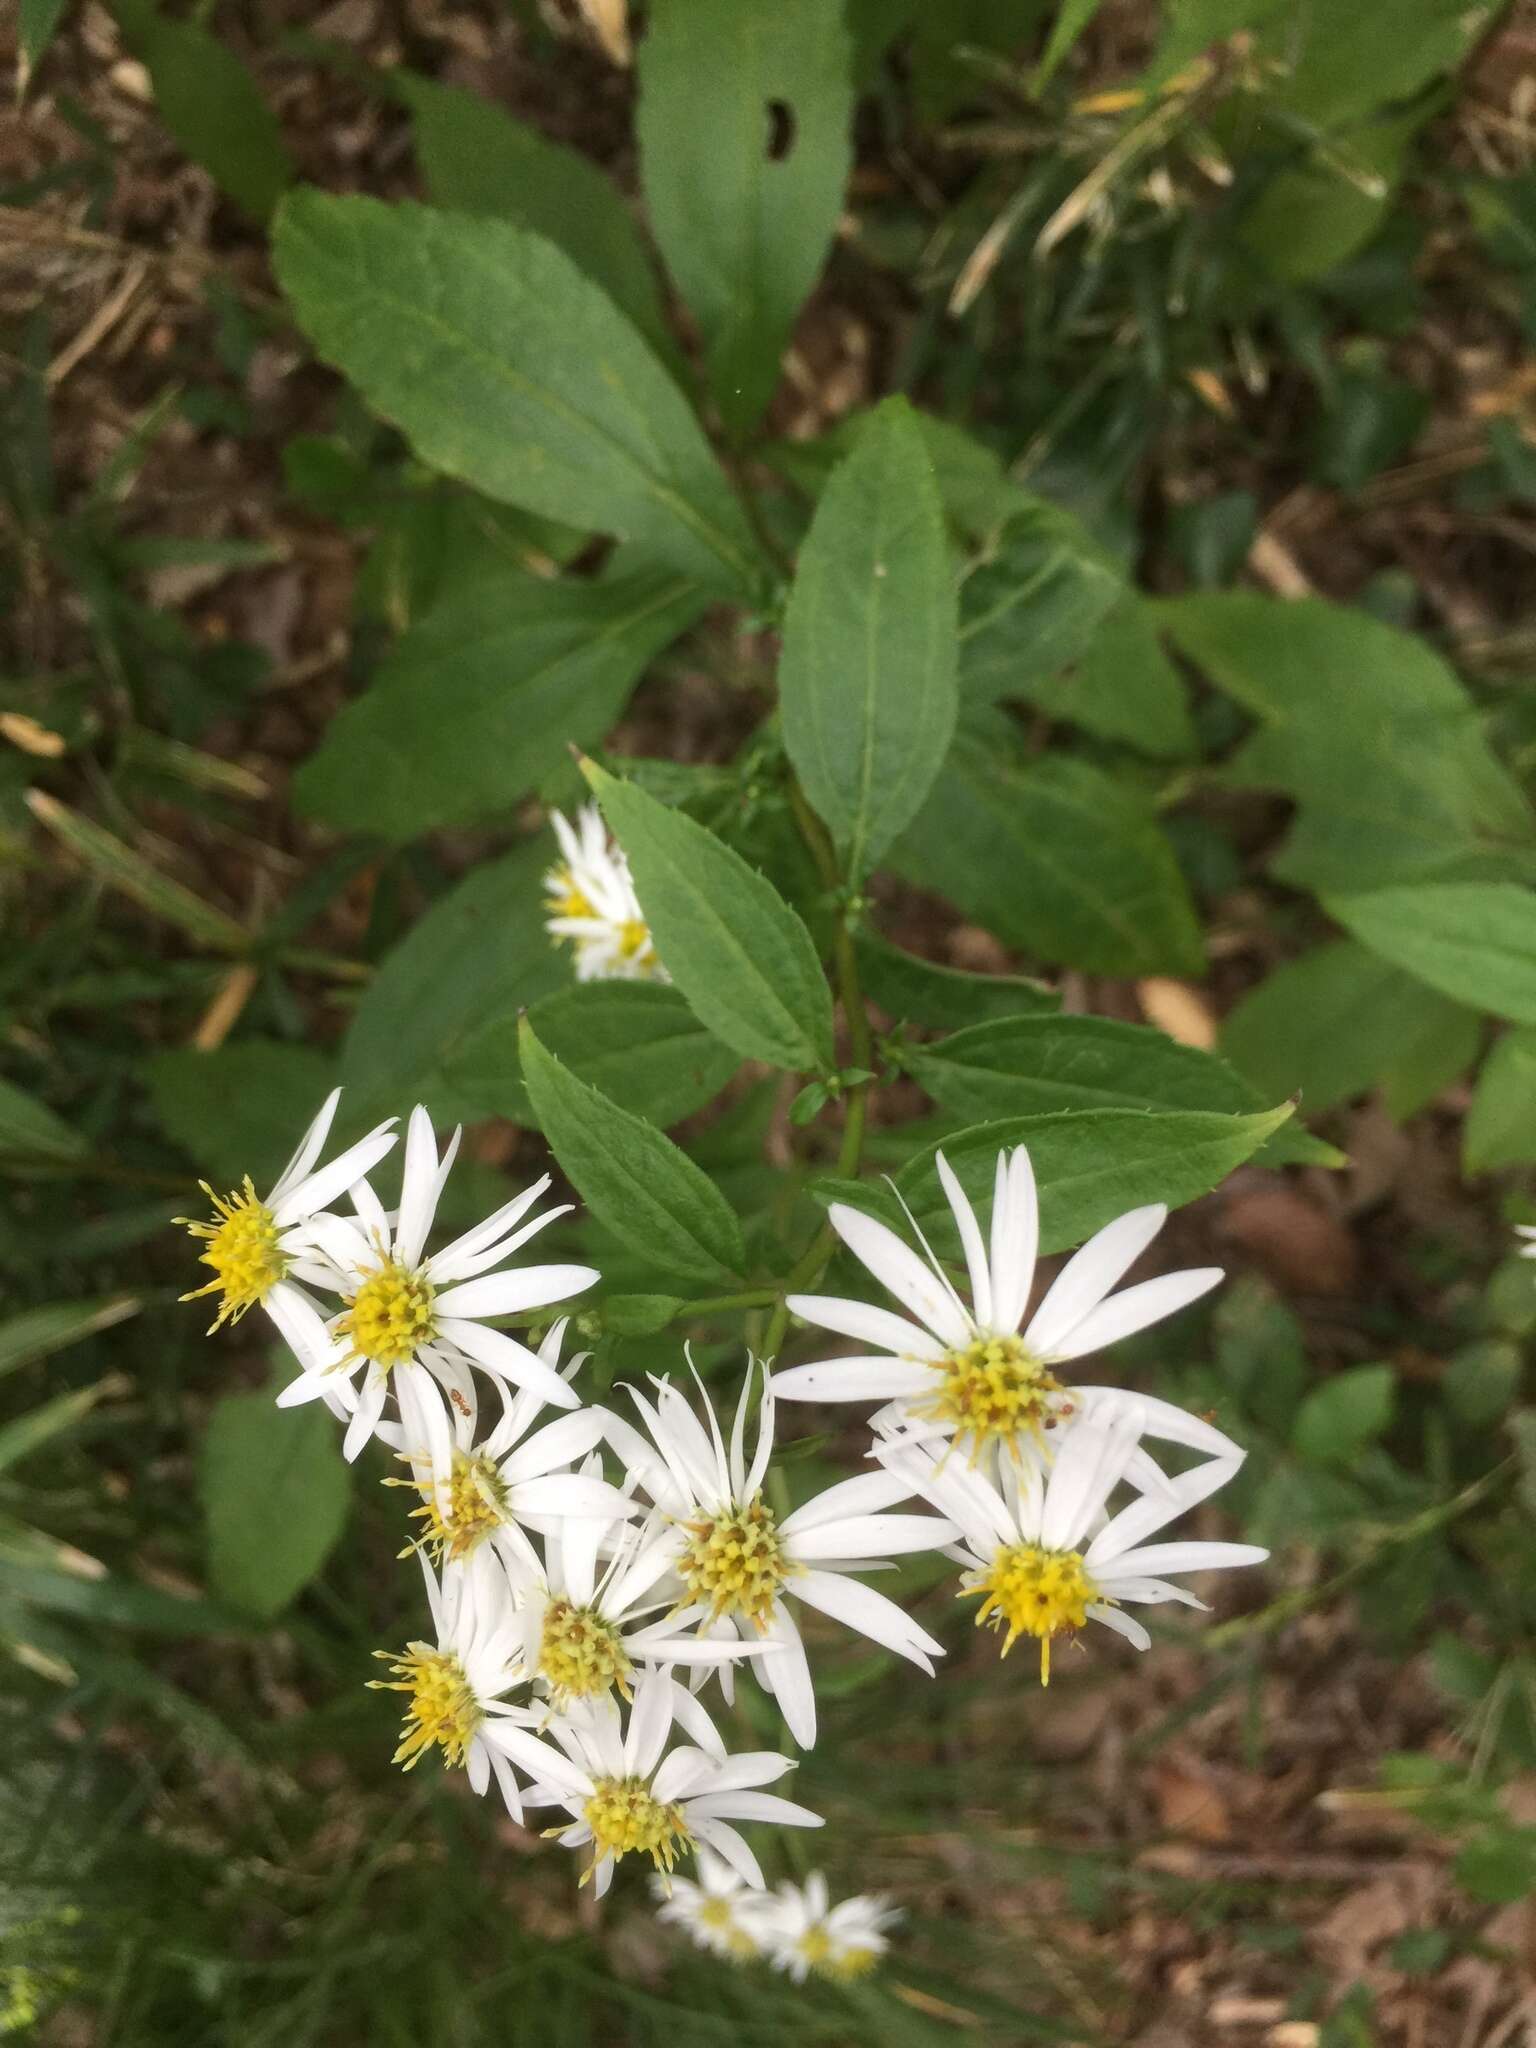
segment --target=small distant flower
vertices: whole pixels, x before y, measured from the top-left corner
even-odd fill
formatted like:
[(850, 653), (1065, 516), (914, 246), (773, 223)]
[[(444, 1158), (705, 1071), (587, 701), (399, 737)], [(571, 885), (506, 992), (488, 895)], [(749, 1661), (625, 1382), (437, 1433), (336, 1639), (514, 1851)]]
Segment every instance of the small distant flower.
[[(1102, 1229), (1069, 1260), (1020, 1334), (1033, 1283), (1038, 1245), (1038, 1204), (1031, 1163), (1023, 1145), (998, 1155), (989, 1241), (985, 1245), (975, 1211), (941, 1152), (935, 1162), (963, 1245), (972, 1297), (967, 1306), (925, 1243), (926, 1262), (885, 1225), (844, 1204), (831, 1204), (828, 1217), (842, 1240), (914, 1319), (852, 1299), (791, 1294), (788, 1307), (809, 1322), (867, 1344), (871, 1355), (804, 1365), (775, 1373), (772, 1386), (783, 1398), (820, 1401), (887, 1401), (876, 1427), (898, 1427), (911, 1438), (948, 1437), (973, 1458), (998, 1445), (1015, 1452), (1076, 1415), (1090, 1416), (1127, 1398), (1111, 1388), (1067, 1388), (1054, 1369), (1158, 1322), (1207, 1293), (1223, 1277), (1219, 1268), (1202, 1268), (1164, 1275), (1112, 1293), (1119, 1280), (1153, 1239), (1168, 1214), (1161, 1204), (1130, 1211)], [(1219, 1458), (1238, 1454), (1238, 1446), (1212, 1426), (1166, 1402), (1139, 1397), (1144, 1431)]]
[(787, 1602), (801, 1600), (933, 1673), (931, 1660), (944, 1648), (891, 1600), (851, 1574), (878, 1569), (894, 1555), (943, 1546), (955, 1536), (954, 1525), (927, 1516), (883, 1513), (915, 1489), (894, 1471), (866, 1473), (834, 1485), (781, 1519), (762, 1493), (774, 1437), (774, 1399), (765, 1375), (756, 1443), (749, 1465), (745, 1453), (746, 1415), (758, 1374), (749, 1368), (736, 1410), (728, 1451), (706, 1396), (707, 1433), (679, 1389), (657, 1380), (655, 1405), (636, 1389), (630, 1389), (649, 1438), (615, 1415), (609, 1418), (609, 1441), (664, 1518), (651, 1549), (681, 1580), (688, 1600), (713, 1634), (737, 1634), (779, 1646), (756, 1668), (761, 1681), (774, 1695), (798, 1744), (809, 1748), (816, 1738), (816, 1703), (805, 1648)]
[(392, 1678), (369, 1681), (370, 1688), (397, 1691), (408, 1703), (394, 1760), (409, 1771), (436, 1747), (449, 1766), (466, 1768), (472, 1788), (483, 1795), (494, 1772), (510, 1814), (521, 1821), (522, 1807), (517, 1782), (505, 1752), (488, 1743), (485, 1737), (501, 1716), (520, 1713), (506, 1698), (521, 1681), (518, 1640), (510, 1591), (503, 1571), (489, 1553), (482, 1553), (465, 1566), (449, 1566), (440, 1579), (423, 1557), (422, 1566), (436, 1637), (435, 1643), (412, 1641), (401, 1652), (379, 1651), (373, 1654), (389, 1666)]
[(623, 851), (609, 840), (599, 807), (589, 803), (578, 812), (574, 827), (558, 810), (550, 817), (564, 858), (545, 874), (544, 884), (549, 900), (546, 928), (557, 943), (571, 943), (577, 980), (642, 979), (665, 981), (669, 978), (657, 956)]
[(888, 1443), (875, 1453), (963, 1531), (961, 1597), (980, 1598), (976, 1621), (1002, 1634), (1003, 1657), (1022, 1634), (1039, 1641), (1042, 1685), (1049, 1682), (1051, 1644), (1096, 1620), (1145, 1651), (1152, 1640), (1142, 1625), (1121, 1611), (1122, 1605), (1176, 1602), (1203, 1609), (1205, 1603), (1167, 1578), (1171, 1573), (1232, 1568), (1265, 1561), (1268, 1551), (1248, 1544), (1194, 1541), (1149, 1543), (1147, 1539), (1233, 1478), (1242, 1459), (1212, 1459), (1145, 1492), (1107, 1521), (1108, 1501), (1133, 1465), (1143, 1418), (1130, 1403), (1103, 1423), (1083, 1419), (1066, 1434), (1049, 1469), (1037, 1456), (998, 1461), (993, 1475), (923, 1447)]
[(747, 1886), (735, 1870), (704, 1847), (697, 1848), (695, 1858), (697, 1881), (680, 1876), (652, 1875), (651, 1888), (658, 1902), (657, 1919), (684, 1928), (699, 1948), (734, 1961), (746, 1961), (761, 1955), (766, 1909), (771, 1909), (772, 1901), (763, 1892)]
[(882, 1896), (854, 1895), (832, 1906), (825, 1877), (814, 1872), (802, 1887), (786, 1881), (776, 1889), (760, 1917), (760, 1937), (775, 1967), (787, 1971), (798, 1984), (811, 1974), (847, 1983), (870, 1974), (889, 1945), (885, 1931), (901, 1916)]
[(459, 1141), (457, 1131), (440, 1161), (428, 1112), (418, 1105), (408, 1122), (400, 1209), (393, 1220), (365, 1180), (350, 1189), (356, 1221), (333, 1215), (314, 1218), (308, 1230), (324, 1264), (311, 1276), (343, 1298), (344, 1308), (326, 1323), (306, 1299), (284, 1332), (305, 1370), (279, 1397), (279, 1405), (292, 1405), (324, 1395), (336, 1377), (363, 1375), (343, 1445), (344, 1456), (354, 1459), (379, 1426), (391, 1378), (423, 1370), (466, 1399), (456, 1376), (457, 1359), (466, 1358), (496, 1379), (535, 1390), (555, 1407), (576, 1408), (579, 1399), (557, 1372), (529, 1347), (481, 1319), (540, 1309), (583, 1290), (600, 1277), (594, 1268), (578, 1265), (539, 1265), (494, 1272), (518, 1247), (568, 1209), (554, 1208), (526, 1223), (521, 1220), (550, 1185), (546, 1176), (436, 1254), (425, 1256), (425, 1245)]
[(715, 1851), (750, 1886), (762, 1890), (765, 1881), (754, 1854), (731, 1821), (757, 1821), (804, 1827), (822, 1826), (821, 1817), (792, 1802), (756, 1789), (774, 1782), (794, 1767), (792, 1760), (768, 1751), (725, 1756), (716, 1736), (709, 1750), (686, 1745), (667, 1750), (675, 1718), (685, 1717), (694, 1733), (702, 1709), (665, 1669), (649, 1669), (638, 1680), (626, 1720), (610, 1694), (551, 1718), (544, 1737), (505, 1719), (488, 1729), (488, 1737), (531, 1776), (527, 1804), (564, 1804), (573, 1819), (555, 1831), (567, 1848), (592, 1848), (592, 1861), (582, 1881), (592, 1880), (598, 1898), (607, 1892), (616, 1863), (629, 1853), (645, 1854), (668, 1878), (680, 1856), (701, 1844)]
[[(569, 1469), (603, 1438), (607, 1418), (600, 1408), (583, 1408), (564, 1413), (529, 1435), (530, 1424), (547, 1408), (544, 1386), (536, 1384), (512, 1390), (499, 1381), (505, 1406), (501, 1420), (483, 1441), (475, 1443), (476, 1405), (468, 1364), (449, 1355), (441, 1363), (449, 1385), (446, 1401), (436, 1375), (408, 1372), (399, 1381), (401, 1457), (412, 1466), (412, 1481), (390, 1480), (387, 1485), (415, 1485), (424, 1502), (411, 1515), (425, 1525), (414, 1545), (440, 1560), (462, 1561), (487, 1543), (516, 1574), (532, 1554), (522, 1527), (557, 1529), (565, 1516), (596, 1522), (593, 1545), (612, 1523), (635, 1512), (634, 1503), (594, 1472), (579, 1473)], [(555, 1372), (568, 1319), (562, 1317), (545, 1336), (536, 1356)], [(579, 1354), (559, 1376), (567, 1384), (586, 1354)]]
[(1517, 1248), (1517, 1256), (1529, 1259), (1536, 1259), (1536, 1225), (1514, 1225), (1516, 1235), (1528, 1241)]
[(284, 1336), (288, 1336), (295, 1304), (308, 1305), (292, 1276), (303, 1275), (310, 1242), (305, 1230), (311, 1218), (372, 1170), (397, 1142), (391, 1117), (322, 1168), (316, 1166), (333, 1122), (342, 1090), (332, 1090), (276, 1183), (265, 1197), (258, 1196), (249, 1175), (240, 1189), (220, 1198), (206, 1182), (200, 1183), (214, 1208), (212, 1221), (177, 1220), (206, 1245), (199, 1258), (215, 1275), (209, 1283), (181, 1297), (185, 1302), (216, 1294), (220, 1303), (210, 1334), (226, 1321), (238, 1321), (251, 1306), (262, 1305)]

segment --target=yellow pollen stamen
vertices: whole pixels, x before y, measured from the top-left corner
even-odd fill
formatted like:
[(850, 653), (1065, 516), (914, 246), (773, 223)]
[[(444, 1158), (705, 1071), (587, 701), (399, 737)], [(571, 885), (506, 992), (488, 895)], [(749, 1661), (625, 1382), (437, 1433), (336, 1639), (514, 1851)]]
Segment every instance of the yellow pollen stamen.
[(370, 1689), (392, 1690), (410, 1695), (399, 1746), (392, 1760), (409, 1770), (435, 1745), (441, 1747), (448, 1765), (463, 1766), (469, 1745), (484, 1715), (457, 1657), (413, 1641), (402, 1654), (379, 1650), (374, 1656), (387, 1663), (395, 1679), (368, 1681)]
[(637, 958), (648, 950), (651, 942), (648, 925), (642, 920), (630, 919), (623, 922), (619, 928), (619, 945), (621, 955), (626, 958)]
[(833, 1981), (848, 1982), (869, 1974), (877, 1961), (876, 1951), (866, 1946), (852, 1946), (839, 1950), (824, 1925), (818, 1922), (806, 1930), (795, 1943), (799, 1953), (815, 1973)]
[(279, 1230), (271, 1210), (257, 1197), (249, 1175), (240, 1190), (220, 1198), (206, 1182), (200, 1183), (214, 1208), (214, 1218), (207, 1222), (178, 1218), (192, 1236), (207, 1242), (199, 1261), (213, 1269), (214, 1280), (180, 1297), (186, 1302), (213, 1294), (221, 1295), (220, 1308), (209, 1334), (227, 1320), (236, 1321), (253, 1305), (260, 1303), (288, 1271), (288, 1258), (279, 1246)]
[(676, 1566), (693, 1600), (709, 1603), (714, 1619), (740, 1612), (760, 1631), (767, 1627), (780, 1588), (796, 1568), (785, 1554), (773, 1510), (758, 1495), (747, 1505), (734, 1504), (717, 1519), (686, 1524), (687, 1545)]
[(551, 907), (553, 914), (563, 917), (580, 918), (595, 918), (598, 914), (595, 907), (577, 883), (570, 868), (563, 864), (550, 869), (547, 879), (551, 887)]
[[(425, 1488), (424, 1504), (412, 1511), (412, 1517), (427, 1523), (421, 1538), (400, 1555), (410, 1555), (410, 1549), (425, 1547), (435, 1559), (461, 1560), (469, 1556), (489, 1533), (506, 1521), (507, 1488), (492, 1458), (454, 1451), (448, 1482), (444, 1489)], [(385, 1483), (406, 1485), (404, 1480)]]
[(931, 1399), (915, 1411), (925, 1417), (953, 1425), (957, 1442), (969, 1440), (973, 1464), (989, 1442), (1001, 1441), (1017, 1452), (1019, 1436), (1029, 1434), (1039, 1439), (1043, 1431), (1051, 1427), (1059, 1410), (1062, 1386), (1044, 1363), (1030, 1354), (1016, 1336), (981, 1336), (963, 1350), (951, 1353), (941, 1366), (942, 1382)]
[(1031, 1544), (1000, 1547), (987, 1571), (962, 1588), (960, 1597), (984, 1596), (975, 1624), (1008, 1629), (1000, 1654), (1005, 1658), (1019, 1634), (1030, 1634), (1041, 1642), (1041, 1684), (1049, 1685), (1051, 1640), (1057, 1635), (1075, 1632), (1086, 1625), (1088, 1605), (1102, 1598), (1078, 1551), (1052, 1552)]
[(579, 1608), (564, 1599), (552, 1600), (544, 1613), (539, 1656), (539, 1671), (558, 1695), (581, 1698), (607, 1693), (614, 1685), (628, 1699), (631, 1666), (616, 1629), (592, 1610)]
[(435, 1291), (424, 1270), (410, 1270), (394, 1257), (385, 1257), (377, 1268), (370, 1271), (336, 1325), (336, 1335), (351, 1339), (351, 1355), (343, 1364), (368, 1359), (383, 1372), (412, 1360), (420, 1345), (436, 1334), (432, 1306)]
[(650, 1855), (657, 1869), (670, 1874), (678, 1855), (694, 1842), (680, 1805), (658, 1802), (642, 1778), (600, 1778), (584, 1809), (584, 1817), (593, 1834), (599, 1858), (608, 1853), (617, 1860), (636, 1850)]
[(759, 1953), (757, 1941), (736, 1920), (734, 1902), (727, 1896), (710, 1896), (704, 1898), (696, 1910), (699, 1923), (724, 1941), (732, 1954), (740, 1958), (754, 1957)]

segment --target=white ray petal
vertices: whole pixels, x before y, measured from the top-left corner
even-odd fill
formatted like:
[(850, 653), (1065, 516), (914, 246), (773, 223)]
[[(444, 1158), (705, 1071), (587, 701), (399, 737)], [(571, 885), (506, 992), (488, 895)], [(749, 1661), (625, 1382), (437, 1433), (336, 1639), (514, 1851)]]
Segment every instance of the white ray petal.
[(947, 1354), (945, 1345), (927, 1331), (888, 1310), (846, 1298), (796, 1294), (786, 1297), (790, 1311), (808, 1322), (889, 1352), (898, 1358), (922, 1360), (931, 1364), (941, 1363)]
[(1181, 1310), (1213, 1289), (1224, 1278), (1222, 1268), (1203, 1268), (1162, 1275), (1123, 1290), (1098, 1305), (1048, 1355), (1053, 1361), (1074, 1359), (1107, 1346)]
[(788, 1368), (773, 1374), (774, 1392), (783, 1399), (823, 1402), (891, 1400), (928, 1392), (934, 1385), (934, 1364), (886, 1357), (856, 1357)]
[(1023, 1334), (1027, 1348), (1037, 1356), (1051, 1359), (1080, 1323), (1116, 1285), (1157, 1234), (1167, 1217), (1166, 1205), (1155, 1204), (1125, 1213), (1095, 1234), (1068, 1261), (1051, 1286)]
[(961, 1241), (971, 1285), (973, 1319), (981, 1329), (992, 1328), (993, 1317), (990, 1269), (986, 1248), (974, 1209), (943, 1153), (940, 1149), (935, 1155), (935, 1165), (942, 1189), (948, 1201)]
[(849, 1249), (897, 1300), (948, 1349), (962, 1348), (971, 1341), (972, 1329), (947, 1287), (901, 1239), (884, 1224), (847, 1205), (833, 1202), (828, 1208), (828, 1219)]
[(927, 1658), (943, 1655), (943, 1647), (891, 1600), (856, 1579), (823, 1570), (810, 1570), (797, 1574), (785, 1591), (932, 1672)]

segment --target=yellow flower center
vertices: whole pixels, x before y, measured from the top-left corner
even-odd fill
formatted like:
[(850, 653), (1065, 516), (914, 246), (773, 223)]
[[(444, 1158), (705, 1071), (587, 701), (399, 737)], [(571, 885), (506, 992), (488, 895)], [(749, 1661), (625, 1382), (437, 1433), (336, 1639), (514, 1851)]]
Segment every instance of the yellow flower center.
[(431, 1339), (435, 1332), (432, 1304), (435, 1291), (424, 1270), (411, 1270), (391, 1256), (370, 1272), (336, 1324), (337, 1335), (351, 1339), (352, 1357), (370, 1360), (383, 1371), (410, 1361), (421, 1344)]
[(546, 1607), (541, 1636), (538, 1670), (559, 1696), (587, 1697), (608, 1692), (614, 1685), (628, 1699), (631, 1666), (615, 1628), (590, 1609), (581, 1609), (564, 1600), (554, 1600)]
[(260, 1303), (287, 1272), (288, 1261), (278, 1244), (279, 1231), (271, 1210), (257, 1198), (250, 1176), (246, 1176), (242, 1191), (220, 1198), (205, 1181), (201, 1184), (216, 1213), (209, 1222), (178, 1218), (192, 1236), (207, 1242), (199, 1261), (212, 1269), (215, 1278), (180, 1298), (189, 1301), (217, 1293), (221, 1298), (213, 1330), (227, 1320), (237, 1320), (253, 1305)]
[(617, 1859), (636, 1851), (649, 1854), (657, 1868), (670, 1873), (679, 1854), (694, 1842), (680, 1806), (657, 1801), (642, 1778), (600, 1778), (584, 1809), (584, 1817), (593, 1834), (600, 1855), (607, 1852)]
[(551, 894), (551, 910), (557, 917), (592, 918), (597, 915), (595, 907), (577, 883), (569, 867), (562, 864), (550, 869), (547, 879)]
[[(507, 1488), (494, 1461), (482, 1455), (471, 1455), (455, 1450), (446, 1488), (429, 1490), (421, 1506), (412, 1511), (412, 1518), (425, 1520), (426, 1528), (420, 1540), (436, 1559), (462, 1560), (471, 1554), (486, 1535), (506, 1521)], [(387, 1481), (388, 1485), (408, 1482)]]
[(676, 1566), (693, 1600), (708, 1602), (716, 1618), (741, 1612), (761, 1631), (768, 1625), (779, 1589), (796, 1568), (785, 1555), (773, 1511), (759, 1496), (746, 1506), (734, 1505), (718, 1519), (686, 1524), (687, 1545)]
[(821, 1976), (840, 1982), (848, 1982), (869, 1974), (877, 1961), (876, 1950), (866, 1946), (851, 1946), (839, 1949), (824, 1925), (818, 1923), (805, 1931), (797, 1940), (796, 1947), (811, 1969)]
[(651, 943), (648, 925), (643, 920), (632, 919), (623, 921), (619, 928), (619, 947), (621, 956), (628, 959), (639, 957), (648, 951)]
[(409, 1705), (402, 1726), (401, 1741), (392, 1760), (410, 1770), (433, 1745), (442, 1747), (447, 1764), (462, 1767), (468, 1747), (484, 1715), (457, 1657), (414, 1642), (403, 1653), (375, 1652), (375, 1656), (388, 1664), (394, 1679), (369, 1681), (370, 1688), (392, 1690), (409, 1695)]
[(977, 1574), (959, 1597), (983, 1596), (975, 1623), (1008, 1630), (1000, 1654), (1006, 1657), (1018, 1635), (1029, 1634), (1041, 1642), (1041, 1683), (1049, 1684), (1050, 1644), (1055, 1635), (1074, 1632), (1085, 1626), (1088, 1605), (1102, 1598), (1079, 1552), (1053, 1552), (1028, 1544), (999, 1548), (986, 1574)]
[(697, 1909), (698, 1923), (725, 1944), (731, 1954), (744, 1959), (758, 1955), (758, 1944), (751, 1934), (737, 1922), (734, 1902), (727, 1896), (716, 1895), (703, 1898)]
[(951, 1353), (942, 1365), (942, 1383), (932, 1398), (917, 1413), (953, 1425), (957, 1440), (970, 1439), (973, 1462), (989, 1442), (1001, 1441), (1015, 1447), (1017, 1438), (1026, 1431), (1037, 1436), (1053, 1425), (1063, 1390), (1060, 1381), (1014, 1337), (981, 1336), (963, 1350)]

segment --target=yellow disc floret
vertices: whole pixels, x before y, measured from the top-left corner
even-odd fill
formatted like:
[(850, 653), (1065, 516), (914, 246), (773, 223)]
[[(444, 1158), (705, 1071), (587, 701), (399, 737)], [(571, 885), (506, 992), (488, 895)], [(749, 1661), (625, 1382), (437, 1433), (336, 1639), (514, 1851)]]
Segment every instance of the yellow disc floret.
[(1086, 1625), (1088, 1605), (1102, 1598), (1078, 1551), (1052, 1552), (1031, 1544), (1000, 1547), (987, 1571), (975, 1575), (960, 1597), (983, 1596), (976, 1623), (1007, 1630), (1001, 1653), (1005, 1657), (1020, 1634), (1029, 1634), (1041, 1642), (1041, 1683), (1049, 1684), (1050, 1648), (1054, 1636), (1074, 1632)]
[(598, 914), (595, 907), (576, 881), (570, 868), (562, 863), (551, 869), (546, 876), (546, 884), (551, 896), (550, 908), (555, 915), (568, 918), (594, 918)]
[(410, 1270), (394, 1257), (385, 1257), (377, 1268), (370, 1270), (335, 1326), (337, 1336), (349, 1338), (352, 1348), (350, 1362), (365, 1358), (383, 1371), (411, 1361), (420, 1345), (436, 1334), (432, 1307), (434, 1289), (424, 1270)]
[(257, 1197), (249, 1175), (241, 1190), (220, 1198), (206, 1182), (201, 1184), (216, 1213), (208, 1222), (179, 1218), (191, 1235), (206, 1242), (207, 1249), (200, 1254), (200, 1262), (212, 1268), (215, 1277), (208, 1284), (181, 1297), (188, 1301), (217, 1293), (221, 1298), (213, 1330), (227, 1320), (238, 1321), (248, 1308), (261, 1302), (286, 1273), (289, 1260), (279, 1246), (279, 1230), (271, 1210)]
[(384, 1651), (373, 1653), (388, 1664), (394, 1679), (369, 1682), (371, 1688), (393, 1690), (410, 1695), (395, 1761), (410, 1770), (434, 1745), (442, 1748), (447, 1764), (462, 1767), (469, 1744), (484, 1716), (458, 1657), (414, 1641), (400, 1654)]
[(538, 1670), (558, 1696), (582, 1698), (605, 1694), (614, 1686), (628, 1699), (631, 1666), (616, 1629), (590, 1608), (581, 1608), (559, 1598), (547, 1605), (542, 1626)]
[(839, 1946), (822, 1922), (810, 1926), (796, 1941), (796, 1949), (812, 1971), (825, 1978), (840, 1982), (849, 1982), (867, 1975), (874, 1969), (877, 1959), (877, 1950), (865, 1945)]
[(727, 1895), (705, 1896), (697, 1906), (698, 1924), (710, 1932), (737, 1959), (753, 1958), (760, 1953), (758, 1942), (738, 1920), (734, 1901)]
[(670, 1873), (679, 1854), (694, 1842), (680, 1805), (658, 1802), (642, 1778), (600, 1778), (584, 1809), (584, 1817), (593, 1834), (599, 1858), (606, 1853), (618, 1859), (633, 1851), (649, 1854), (657, 1869)]
[(1017, 1336), (981, 1336), (962, 1350), (950, 1354), (941, 1367), (942, 1381), (936, 1392), (917, 1413), (953, 1426), (957, 1440), (970, 1442), (973, 1461), (990, 1442), (1001, 1442), (1015, 1448), (1022, 1433), (1037, 1436), (1051, 1425), (1060, 1406), (1061, 1384), (1042, 1362), (1029, 1353)]
[[(507, 1488), (492, 1458), (454, 1451), (449, 1476), (445, 1487), (427, 1489), (424, 1504), (413, 1511), (413, 1519), (421, 1519), (427, 1524), (419, 1542), (438, 1560), (462, 1561), (475, 1550), (486, 1535), (506, 1521)], [(388, 1485), (408, 1483), (403, 1481), (387, 1481)]]
[(717, 1518), (684, 1524), (688, 1542), (676, 1566), (692, 1598), (710, 1605), (714, 1618), (742, 1613), (760, 1631), (767, 1626), (780, 1588), (796, 1568), (786, 1556), (772, 1509), (758, 1496), (746, 1505), (733, 1504)]

